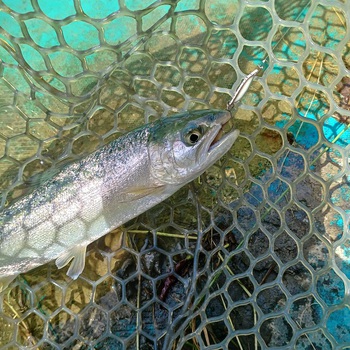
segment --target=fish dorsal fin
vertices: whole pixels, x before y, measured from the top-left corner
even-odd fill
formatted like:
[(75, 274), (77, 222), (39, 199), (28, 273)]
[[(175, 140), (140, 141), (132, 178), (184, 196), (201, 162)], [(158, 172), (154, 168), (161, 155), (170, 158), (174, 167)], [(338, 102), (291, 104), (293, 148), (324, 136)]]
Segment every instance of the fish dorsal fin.
[(62, 171), (62, 169), (66, 167), (74, 162), (74, 160), (70, 159), (66, 159), (62, 161), (41, 172), (30, 177), (24, 181), (24, 184), (28, 186), (29, 187), (37, 187), (43, 183), (57, 175), (58, 173)]
[(55, 176), (59, 171), (57, 168), (51, 168), (41, 173), (36, 174), (29, 178), (24, 181), (24, 184), (29, 187), (37, 187), (47, 180)]
[(59, 269), (65, 266), (73, 259), (67, 272), (67, 275), (73, 279), (77, 279), (82, 272), (85, 266), (85, 262), (86, 250), (87, 246), (78, 246), (70, 249), (65, 252), (56, 259), (56, 265)]

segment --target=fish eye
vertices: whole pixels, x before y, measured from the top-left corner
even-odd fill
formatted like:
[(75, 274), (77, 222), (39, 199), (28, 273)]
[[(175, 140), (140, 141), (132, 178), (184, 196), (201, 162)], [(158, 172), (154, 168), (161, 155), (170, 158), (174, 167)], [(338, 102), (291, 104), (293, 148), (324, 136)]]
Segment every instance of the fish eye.
[(200, 140), (203, 135), (203, 133), (201, 129), (200, 128), (196, 128), (189, 131), (185, 136), (185, 142), (189, 145), (194, 145)]

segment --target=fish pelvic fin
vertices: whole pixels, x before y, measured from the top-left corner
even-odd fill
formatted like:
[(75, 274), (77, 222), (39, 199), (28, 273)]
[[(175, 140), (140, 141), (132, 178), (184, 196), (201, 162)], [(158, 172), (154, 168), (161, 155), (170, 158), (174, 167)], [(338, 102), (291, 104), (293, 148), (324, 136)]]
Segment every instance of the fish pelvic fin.
[(79, 246), (68, 250), (56, 259), (56, 265), (58, 269), (59, 269), (65, 266), (72, 260), (72, 261), (69, 268), (67, 272), (67, 275), (73, 279), (77, 279), (84, 269), (85, 266), (86, 246)]

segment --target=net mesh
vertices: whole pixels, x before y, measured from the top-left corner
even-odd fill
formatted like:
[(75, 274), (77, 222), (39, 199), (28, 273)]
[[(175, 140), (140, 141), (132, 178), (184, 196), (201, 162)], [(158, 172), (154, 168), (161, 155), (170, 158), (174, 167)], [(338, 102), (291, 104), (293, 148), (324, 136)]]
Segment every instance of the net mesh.
[(349, 167), (348, 163), (350, 106), (350, 38), (348, 1), (296, 0), (285, 1), (209, 0), (154, 1), (114, 0), (67, 0), (56, 2), (40, 0), (2, 0), (0, 4), (0, 171), (1, 205), (5, 206), (26, 192), (25, 182), (32, 176), (68, 160), (79, 158), (129, 130), (152, 120), (186, 110), (225, 107), (242, 78), (268, 57), (268, 67), (253, 83), (234, 114), (234, 124), (242, 132), (230, 152), (198, 179), (158, 206), (92, 244), (89, 249), (84, 272), (75, 282), (71, 280), (52, 263), (20, 276), (1, 294), (0, 349), (15, 349), (27, 346), (43, 349), (134, 349), (261, 349), (265, 348), (312, 349), (350, 349), (349, 276)]

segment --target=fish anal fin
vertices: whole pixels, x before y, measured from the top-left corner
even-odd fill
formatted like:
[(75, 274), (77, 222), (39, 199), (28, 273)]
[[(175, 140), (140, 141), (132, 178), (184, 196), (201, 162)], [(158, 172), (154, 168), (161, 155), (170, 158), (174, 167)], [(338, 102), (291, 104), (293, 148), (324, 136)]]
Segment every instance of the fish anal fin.
[(85, 266), (86, 246), (79, 246), (71, 248), (57, 258), (56, 261), (56, 265), (59, 269), (65, 266), (71, 261), (70, 266), (67, 272), (67, 275), (73, 279), (77, 279), (82, 272)]
[(4, 291), (8, 286), (18, 275), (19, 274), (14, 274), (16, 275), (4, 276), (0, 276), (0, 292)]

